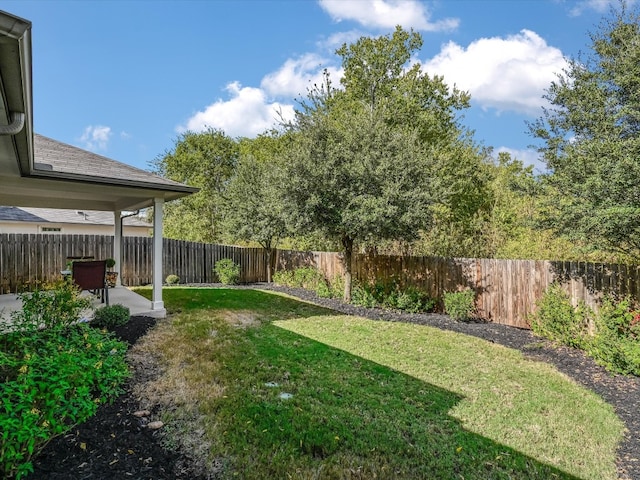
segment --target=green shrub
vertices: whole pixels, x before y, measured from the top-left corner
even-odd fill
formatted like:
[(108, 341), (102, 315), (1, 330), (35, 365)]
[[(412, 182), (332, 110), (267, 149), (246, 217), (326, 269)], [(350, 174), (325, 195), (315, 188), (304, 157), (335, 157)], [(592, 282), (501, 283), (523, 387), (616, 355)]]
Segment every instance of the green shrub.
[(469, 289), (457, 292), (444, 292), (444, 304), (445, 312), (455, 320), (460, 320), (464, 321), (468, 320), (472, 317), (475, 310), (475, 292)]
[(337, 298), (342, 299), (344, 295), (344, 288), (345, 284), (343, 275), (336, 275), (330, 282), (330, 286), (332, 298)]
[(232, 259), (223, 259), (216, 262), (214, 269), (214, 273), (218, 276), (219, 281), (223, 284), (228, 285), (235, 285), (239, 283), (240, 277), (240, 266), (234, 263)]
[(167, 285), (174, 285), (179, 284), (180, 280), (179, 276), (178, 276), (174, 274), (171, 274), (166, 277), (165, 281)]
[(97, 309), (94, 314), (94, 317), (90, 323), (93, 327), (109, 329), (126, 324), (130, 318), (130, 309), (120, 304), (113, 304), (115, 305), (103, 306)]
[(578, 310), (571, 304), (569, 296), (559, 284), (552, 284), (537, 303), (537, 310), (530, 320), (532, 331), (536, 334), (554, 341), (558, 341), (566, 345), (582, 348), (587, 330), (586, 322), (590, 314), (587, 308), (582, 305)]
[(324, 298), (335, 298), (342, 299), (344, 294), (344, 279), (342, 275), (336, 275), (330, 282), (324, 279), (318, 283), (318, 285), (316, 288), (316, 293), (319, 297)]
[(10, 323), (12, 327), (22, 331), (35, 330), (42, 328), (52, 328), (56, 326), (67, 326), (78, 321), (82, 311), (91, 308), (91, 298), (80, 296), (80, 290), (69, 280), (61, 280), (49, 284), (45, 284), (31, 292), (23, 292), (18, 295), (22, 302), (22, 310), (11, 313)]
[(274, 272), (272, 279), (274, 283), (284, 286), (293, 286), (293, 271), (282, 270)]
[(58, 325), (47, 329), (26, 332), (16, 331), (0, 336), (0, 373), (2, 377), (2, 401), (0, 407), (0, 478), (21, 477), (32, 471), (31, 459), (54, 437), (69, 431), (73, 426), (86, 420), (93, 415), (99, 405), (113, 399), (122, 392), (121, 386), (129, 374), (125, 359), (126, 345), (116, 340), (110, 335), (89, 327), (85, 324), (78, 324), (67, 327)]
[(318, 282), (318, 283), (315, 290), (316, 295), (321, 298), (333, 298), (333, 292), (330, 285), (327, 281), (323, 279), (322, 281)]
[(303, 288), (311, 290), (315, 290), (317, 288), (318, 284), (325, 281), (323, 274), (319, 270), (314, 267), (301, 267), (294, 270), (293, 274), (293, 278), (294, 286)]
[(409, 287), (406, 289), (398, 293), (394, 296), (395, 304), (396, 308), (412, 313), (428, 312), (434, 308), (436, 301), (430, 298), (429, 298), (427, 294), (413, 287)]
[(610, 298), (605, 298), (599, 312), (595, 318), (595, 334), (586, 341), (586, 351), (600, 364), (605, 366), (608, 370), (623, 374), (629, 374), (640, 375), (640, 312), (632, 310), (629, 297), (618, 302)]
[(314, 267), (300, 267), (292, 271), (279, 271), (274, 273), (273, 277), (273, 281), (278, 284), (290, 287), (299, 288), (303, 288), (311, 290), (317, 290), (320, 286), (321, 283), (327, 283), (322, 273)]
[(352, 286), (351, 299), (351, 304), (369, 308), (373, 308), (378, 307), (379, 303), (374, 293), (375, 289), (370, 286), (362, 285), (356, 283)]

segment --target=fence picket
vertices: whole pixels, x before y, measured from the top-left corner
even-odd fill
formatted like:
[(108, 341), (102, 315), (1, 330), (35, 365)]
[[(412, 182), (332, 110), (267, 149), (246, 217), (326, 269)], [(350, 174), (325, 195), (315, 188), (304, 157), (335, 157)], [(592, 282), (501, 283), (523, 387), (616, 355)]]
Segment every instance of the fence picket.
[[(552, 282), (561, 282), (575, 305), (582, 301), (596, 310), (604, 294), (627, 295), (640, 301), (640, 266), (576, 262), (559, 262), (534, 260), (448, 259), (432, 257), (410, 257), (356, 254), (353, 261), (353, 280), (368, 282), (395, 280), (404, 287), (411, 286), (423, 289), (430, 297), (440, 299), (444, 292), (469, 287), (476, 291), (476, 304), (479, 317), (488, 321), (527, 328), (529, 315), (535, 310), (537, 301)], [(37, 281), (49, 282), (59, 277), (67, 256), (93, 256), (99, 259), (113, 256), (113, 237), (96, 235), (20, 234), (0, 234), (0, 294), (15, 292), (29, 287)], [(177, 274), (183, 283), (210, 283), (216, 280), (213, 269), (217, 261), (227, 257), (241, 265), (241, 281), (250, 283), (266, 281), (266, 255), (263, 249), (223, 245), (205, 244), (164, 238), (163, 279), (170, 274)], [(144, 237), (124, 237), (122, 247), (123, 260), (120, 269), (122, 284), (131, 286), (152, 283), (152, 239)], [(308, 252), (274, 250), (272, 264), (275, 271), (311, 266), (320, 269), (328, 280), (344, 273), (342, 256), (334, 252)]]

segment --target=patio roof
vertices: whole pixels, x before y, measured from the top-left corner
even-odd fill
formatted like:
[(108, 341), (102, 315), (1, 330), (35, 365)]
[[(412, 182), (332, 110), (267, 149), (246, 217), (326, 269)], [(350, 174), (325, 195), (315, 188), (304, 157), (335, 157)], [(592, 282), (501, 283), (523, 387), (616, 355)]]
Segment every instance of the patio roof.
[(78, 208), (107, 211), (124, 210), (135, 210), (151, 206), (154, 198), (160, 198), (166, 201), (174, 200), (199, 190), (85, 150), (34, 133), (34, 160), (29, 172), (20, 174), (16, 170), (16, 165), (9, 165), (7, 157), (0, 157), (0, 184), (4, 185), (0, 193), (0, 205), (61, 208), (74, 209)]
[[(164, 203), (195, 193), (198, 189), (181, 184), (85, 150), (33, 133), (31, 23), (0, 10), (0, 205), (11, 206), (111, 211), (117, 219), (122, 212), (154, 206), (153, 235), (153, 289), (151, 309), (161, 315), (165, 312), (162, 297), (162, 215)], [(121, 222), (115, 222), (114, 259), (120, 265), (122, 228)]]

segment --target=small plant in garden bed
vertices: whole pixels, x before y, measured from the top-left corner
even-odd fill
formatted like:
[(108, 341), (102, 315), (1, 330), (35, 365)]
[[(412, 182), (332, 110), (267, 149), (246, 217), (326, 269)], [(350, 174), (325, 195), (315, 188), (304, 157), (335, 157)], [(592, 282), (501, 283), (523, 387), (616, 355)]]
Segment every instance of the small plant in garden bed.
[[(583, 304), (576, 308), (570, 302), (568, 294), (564, 292), (560, 285), (555, 284), (549, 287), (538, 303), (536, 312), (531, 318), (531, 328), (536, 334), (569, 346), (582, 349), (598, 363), (613, 372), (640, 376), (640, 312), (632, 306), (632, 301), (628, 298), (617, 301), (609, 297), (605, 297), (597, 314)], [(593, 324), (593, 332), (588, 328)]]
[(301, 267), (291, 271), (282, 270), (274, 273), (273, 279), (275, 283), (290, 287), (299, 288), (303, 288), (311, 290), (316, 290), (325, 281), (324, 277), (320, 271), (313, 267)]
[[(48, 289), (23, 296), (24, 309), (13, 316), (17, 321), (10, 332), (0, 336), (0, 374), (2, 378), (2, 400), (0, 408), (0, 472), (3, 478), (21, 477), (32, 470), (31, 460), (53, 437), (64, 433), (93, 415), (99, 405), (111, 400), (122, 391), (121, 386), (129, 374), (125, 359), (126, 345), (107, 334), (83, 324), (77, 324), (78, 313), (85, 305), (71, 286), (62, 281)], [(44, 323), (48, 327), (39, 329)]]
[(472, 319), (475, 309), (475, 292), (469, 288), (465, 290), (456, 292), (445, 292), (443, 300), (444, 304), (445, 312), (455, 320), (466, 321)]
[(214, 273), (218, 276), (219, 281), (223, 284), (228, 285), (234, 285), (239, 283), (240, 277), (240, 266), (234, 263), (232, 259), (223, 259), (216, 262), (214, 269)]
[(178, 276), (174, 274), (171, 274), (167, 276), (165, 280), (166, 284), (171, 286), (179, 284), (180, 280), (179, 276)]
[(126, 324), (130, 318), (130, 312), (129, 308), (119, 304), (113, 304), (115, 305), (103, 306), (95, 310), (94, 317), (90, 323), (93, 327), (109, 329)]
[(51, 283), (47, 283), (40, 286), (32, 292), (25, 292), (18, 295), (22, 303), (22, 309), (12, 313), (9, 325), (16, 329), (24, 331), (42, 328), (51, 328), (57, 326), (67, 326), (78, 321), (82, 311), (91, 308), (91, 299), (87, 297), (81, 297), (79, 289), (69, 280), (62, 280)]

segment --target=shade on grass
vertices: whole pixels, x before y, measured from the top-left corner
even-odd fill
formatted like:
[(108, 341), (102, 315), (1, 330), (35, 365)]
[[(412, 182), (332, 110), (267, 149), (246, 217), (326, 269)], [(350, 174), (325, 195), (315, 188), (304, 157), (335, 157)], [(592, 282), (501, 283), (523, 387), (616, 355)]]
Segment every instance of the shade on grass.
[[(524, 360), (520, 353), (476, 338), (421, 326), (373, 321), (341, 315), (273, 294), (246, 289), (165, 289), (165, 302), (175, 313), (171, 322), (158, 332), (153, 348), (165, 357), (168, 374), (185, 380), (202, 415), (213, 458), (224, 458), (228, 469), (243, 478), (371, 478), (580, 478), (615, 479), (615, 448), (622, 435), (622, 425), (609, 406), (547, 365)], [(282, 393), (293, 395), (283, 400)]]

